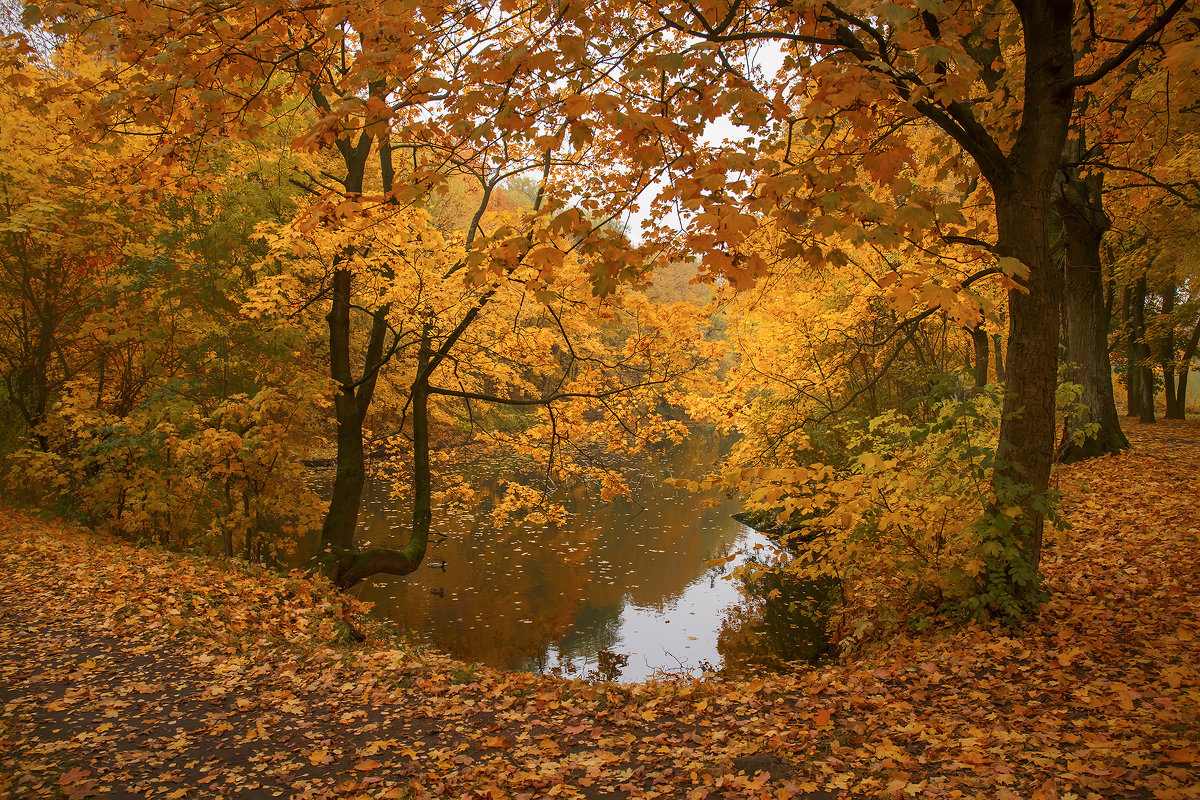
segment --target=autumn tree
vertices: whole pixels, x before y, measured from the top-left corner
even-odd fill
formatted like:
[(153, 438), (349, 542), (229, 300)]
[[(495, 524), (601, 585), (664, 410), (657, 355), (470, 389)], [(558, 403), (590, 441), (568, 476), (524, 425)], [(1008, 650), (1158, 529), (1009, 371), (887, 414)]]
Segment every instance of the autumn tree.
[[(944, 134), (947, 169), (982, 176), (995, 207), (995, 239), (982, 248), (1004, 262), (1020, 264), (1021, 281), (1008, 292), (1007, 396), (988, 510), (990, 531), (981, 546), (990, 566), (980, 587), (981, 603), (1016, 613), (1036, 598), (1048, 483), (1055, 441), (1055, 396), (1062, 287), (1051, 239), (1054, 193), (1078, 90), (1104, 81), (1165, 30), (1186, 3), (1177, 0), (1168, 4), (1114, 4), (1096, 17), (1093, 6), (1077, 9), (1072, 2), (1027, 2), (925, 6), (828, 3), (813, 7), (777, 6), (747, 2), (647, 8), (645, 16), (706, 44), (691, 51), (697, 61), (713, 51), (730, 54), (723, 63), (708, 61), (729, 90), (744, 98), (742, 121), (772, 125), (774, 142), (794, 141), (797, 131), (820, 141), (826, 131), (848, 131), (859, 138), (861, 163), (846, 150), (812, 154), (807, 162), (765, 158), (754, 188), (740, 187), (749, 209), (806, 214), (817, 214), (821, 197), (830, 210), (846, 208), (844, 186), (836, 178), (854, 163), (873, 164), (895, 184), (898, 204), (913, 189), (896, 181), (909, 154), (886, 150), (889, 135), (922, 118)], [(769, 91), (755, 93), (755, 83), (729, 66), (748, 45), (775, 42), (789, 55)], [(728, 207), (729, 193), (699, 192), (713, 217)], [(1139, 21), (1129, 30), (1124, 20)]]
[(62, 159), (62, 153), (71, 148), (69, 120), (74, 112), (73, 104), (60, 100), (37, 107), (33, 89), (44, 73), (37, 65), (37, 54), (18, 36), (4, 41), (4, 82), (0, 97), (6, 121), (0, 167), (0, 202), (5, 212), (0, 250), (0, 328), (0, 368), (9, 401), (17, 408), (27, 430), (44, 450), (50, 446), (43, 426), (63, 387), (95, 359), (100, 345), (83, 324), (97, 309), (135, 239), (132, 215), (119, 207), (122, 196), (102, 179), (117, 163), (118, 153), (83, 149), (75, 159)]
[[(1075, 460), (1122, 449), (1128, 445), (1119, 427), (1113, 398), (1108, 335), (1119, 282), (1128, 269), (1103, 256), (1102, 239), (1113, 226), (1112, 207), (1120, 214), (1116, 227), (1126, 232), (1137, 225), (1138, 212), (1130, 213), (1129, 195), (1139, 195), (1143, 204), (1152, 197), (1173, 205), (1187, 198), (1187, 170), (1179, 170), (1177, 143), (1191, 124), (1194, 91), (1171, 74), (1182, 65), (1188, 74), (1187, 61), (1194, 57), (1187, 31), (1176, 29), (1163, 32), (1158, 45), (1134, 56), (1122, 69), (1081, 95), (1062, 169), (1055, 206), (1061, 221), (1061, 248), (1066, 280), (1065, 307), (1067, 354), (1075, 380), (1083, 386), (1083, 414), (1071, 422), (1073, 429), (1063, 432), (1059, 460)], [(1132, 394), (1129, 412), (1140, 415), (1141, 366), (1124, 372)], [(1134, 322), (1129, 303), (1125, 303), (1128, 328)], [(1174, 385), (1168, 395), (1168, 407), (1174, 407)], [(1091, 40), (1084, 38), (1079, 47), (1091, 47)], [(1080, 435), (1085, 425), (1095, 429)], [(1146, 410), (1152, 420), (1152, 402)]]
[[(348, 5), (321, 6), (109, 5), (45, 7), (56, 31), (75, 35), (110, 66), (99, 79), (109, 94), (89, 107), (83, 130), (97, 136), (135, 131), (157, 138), (156, 165), (170, 165), (213, 136), (256, 137), (287, 103), (299, 102), (309, 124), (293, 147), (313, 156), (311, 168), (295, 179), (313, 199), (275, 245), (280, 260), (307, 260), (311, 303), (324, 304), (338, 456), (333, 495), (323, 527), (322, 544), (336, 582), (346, 587), (379, 570), (402, 574), (416, 568), (425, 551), (431, 516), (430, 396), (544, 407), (588, 394), (602, 400), (624, 390), (623, 385), (573, 387), (578, 360), (547, 394), (512, 397), (437, 383), (436, 376), (461, 370), (460, 353), (489, 308), (514, 287), (549, 311), (559, 302), (585, 307), (555, 290), (565, 261), (583, 270), (593, 294), (603, 297), (643, 272), (648, 257), (607, 226), (655, 176), (649, 167), (671, 157), (669, 139), (650, 144), (654, 157), (633, 168), (604, 156), (609, 146), (575, 120), (595, 102), (579, 91), (612, 80), (603, 74), (553, 83), (544, 75), (582, 45), (569, 13), (542, 8), (493, 11), (469, 4), (431, 8), (416, 3), (369, 9)], [(402, 404), (412, 442), (414, 511), (408, 545), (358, 552), (354, 538), (364, 478), (364, 428), (382, 376), (398, 360), (406, 365)], [(455, 180), (473, 184), (472, 205), (461, 231), (438, 230), (425, 207)], [(643, 362), (636, 385), (661, 383), (681, 366), (653, 354), (657, 334), (643, 329), (631, 354)], [(537, 189), (531, 207), (503, 222), (493, 217), (505, 183), (526, 176)], [(78, 97), (79, 81), (55, 89)]]
[(4, 84), (8, 144), (4, 169), (7, 237), (3, 250), (6, 325), (0, 355), (7, 361), (10, 405), (24, 411), (24, 435), (32, 435), (36, 445), (5, 454), (6, 473), (20, 496), (64, 505), (93, 524), (124, 536), (278, 562), (283, 547), (277, 534), (305, 517), (307, 495), (293, 450), (305, 408), (294, 403), (306, 381), (281, 356), (279, 334), (261, 329), (238, 309), (257, 257), (248, 235), (255, 220), (290, 211), (286, 184), (270, 174), (273, 164), (251, 143), (226, 143), (189, 164), (162, 171), (137, 168), (153, 151), (144, 138), (126, 136), (99, 143), (76, 139), (79, 106), (98, 101), (95, 95), (43, 92), (66, 80), (97, 81), (103, 68), (66, 45), (51, 60), (14, 35), (3, 50), (10, 71)]
[(1153, 388), (1158, 381), (1153, 375), (1154, 366), (1161, 369), (1168, 418), (1182, 418), (1188, 368), (1193, 356), (1195, 257), (1185, 242), (1192, 236), (1197, 205), (1195, 156), (1197, 92), (1188, 77), (1195, 68), (1193, 44), (1185, 34), (1179, 41), (1166, 42), (1161, 58), (1144, 58), (1126, 72), (1121, 95), (1104, 103), (1102, 119), (1090, 124), (1095, 145), (1080, 157), (1081, 168), (1104, 176), (1108, 202), (1115, 224), (1108, 253), (1111, 306), (1121, 305), (1124, 375), (1128, 396), (1128, 413), (1150, 423), (1154, 417)]

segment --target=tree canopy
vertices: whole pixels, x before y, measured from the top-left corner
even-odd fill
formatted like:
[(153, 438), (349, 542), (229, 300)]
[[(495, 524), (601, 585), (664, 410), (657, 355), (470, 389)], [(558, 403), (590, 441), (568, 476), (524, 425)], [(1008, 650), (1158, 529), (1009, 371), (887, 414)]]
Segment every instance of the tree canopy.
[[(1038, 605), (1045, 520), (1055, 517), (1051, 464), (1125, 448), (1113, 392), (1110, 338), (1129, 342), (1118, 372), (1152, 422), (1154, 381), (1166, 382), (1167, 416), (1182, 416), (1197, 336), (1193, 259), (1181, 234), (1196, 220), (1194, 22), (1186, 0), (980, 3), (443, 3), (153, 3), (88, 0), (30, 5), (5, 44), (4, 268), (5, 330), (0, 352), (15, 444), (12, 470), (128, 533), (186, 544), (199, 524), (225, 553), (267, 558), (292, 533), (312, 526), (316, 499), (302, 487), (304, 461), (330, 457), (336, 469), (316, 559), (344, 589), (380, 572), (408, 574), (422, 563), (436, 515), (475, 497), (457, 465), (484, 449), (519, 453), (528, 476), (597, 482), (604, 500), (628, 490), (608, 461), (686, 435), (689, 425), (714, 424), (741, 437), (723, 471), (704, 485), (738, 491), (789, 530), (842, 542), (790, 560), (821, 572), (887, 571), (893, 537), (919, 536), (945, 557), (917, 577), (914, 591), (1015, 620)], [(355, 534), (369, 459), (385, 453), (412, 511), (406, 545), (362, 547)], [(504, 507), (555, 516), (546, 492), (514, 481)], [(775, 48), (783, 61), (768, 75), (753, 62), (757, 47)], [(738, 125), (736, 141), (715, 142), (705, 131), (718, 119)], [(621, 226), (635, 209), (647, 220), (634, 232)]]

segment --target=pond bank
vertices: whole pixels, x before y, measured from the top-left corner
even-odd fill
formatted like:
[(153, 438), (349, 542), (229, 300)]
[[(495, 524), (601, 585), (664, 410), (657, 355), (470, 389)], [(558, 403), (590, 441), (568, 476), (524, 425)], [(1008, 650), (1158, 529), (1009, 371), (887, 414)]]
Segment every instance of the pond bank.
[(1070, 467), (1059, 474), (1071, 530), (1049, 542), (1045, 566), (1053, 600), (1024, 632), (977, 625), (893, 638), (883, 650), (801, 672), (751, 681), (678, 680), (616, 686), (472, 667), (425, 650), (404, 647), (374, 623), (365, 645), (345, 645), (343, 617), (361, 611), (320, 583), (115, 542), (77, 528), (11, 511), (0, 525), (0, 741), (0, 792), (14, 797), (208, 797), (220, 795), (318, 797), (810, 797), (1195, 797), (1200, 778), (1196, 720), (1200, 718), (1200, 500), (1192, 485), (1200, 469), (1200, 428), (1190, 422), (1133, 429), (1131, 453)]
[[(741, 670), (763, 661), (778, 662), (786, 637), (764, 635), (757, 610), (748, 607), (738, 582), (728, 579), (728, 570), (770, 541), (732, 518), (740, 505), (725, 497), (692, 493), (668, 485), (667, 478), (692, 478), (712, 472), (726, 451), (728, 442), (706, 430), (696, 430), (684, 443), (644, 451), (637, 462), (618, 465), (633, 495), (601, 502), (597, 488), (585, 484), (553, 488), (550, 500), (565, 509), (564, 520), (520, 523), (496, 522), (488, 512), (504, 498), (504, 480), (514, 474), (514, 467), (503, 460), (478, 460), (468, 477), (479, 487), (482, 498), (460, 513), (435, 513), (434, 527), (446, 535), (430, 545), (426, 567), (406, 577), (375, 576), (355, 592), (374, 605), (374, 615), (391, 620), (423, 642), (463, 660), (496, 667), (631, 681), (643, 680), (659, 672), (699, 673), (726, 665)], [(376, 475), (366, 485), (359, 522), (359, 540), (397, 546), (406, 540), (411, 509), (394, 499), (389, 478)], [(805, 638), (824, 634), (810, 624), (797, 637), (794, 659), (806, 658), (810, 649)], [(736, 562), (715, 568), (709, 562), (733, 555)]]

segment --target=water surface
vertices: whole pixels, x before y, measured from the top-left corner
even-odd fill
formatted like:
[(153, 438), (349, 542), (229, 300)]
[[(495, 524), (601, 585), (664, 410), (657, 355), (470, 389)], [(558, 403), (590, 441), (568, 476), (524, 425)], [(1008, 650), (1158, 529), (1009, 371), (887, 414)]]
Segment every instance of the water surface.
[[(698, 432), (684, 445), (648, 454), (639, 471), (626, 476), (634, 497), (602, 502), (598, 491), (582, 485), (555, 497), (570, 513), (564, 525), (496, 527), (485, 512), (446, 519), (434, 512), (433, 527), (448, 537), (432, 543), (421, 570), (406, 577), (377, 576), (362, 589), (362, 597), (418, 638), (455, 657), (507, 669), (525, 669), (634, 681), (663, 672), (680, 674), (719, 667), (773, 634), (742, 607), (738, 584), (726, 578), (726, 567), (708, 567), (705, 562), (743, 551), (751, 554), (768, 545), (766, 538), (731, 517), (740, 506), (724, 498), (673, 489), (663, 481), (668, 477), (695, 479), (712, 471), (720, 455), (717, 437)], [(359, 535), (377, 544), (400, 544), (407, 538), (408, 510), (392, 505), (386, 480), (378, 478), (368, 484)]]

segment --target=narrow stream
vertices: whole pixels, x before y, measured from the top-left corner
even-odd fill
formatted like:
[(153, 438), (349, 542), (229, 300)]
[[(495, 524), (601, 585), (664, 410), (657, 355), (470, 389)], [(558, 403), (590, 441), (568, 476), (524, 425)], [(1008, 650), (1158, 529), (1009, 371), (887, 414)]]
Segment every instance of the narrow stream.
[[(769, 546), (766, 538), (731, 517), (740, 506), (722, 498), (713, 508), (704, 505), (713, 498), (667, 487), (665, 477), (695, 478), (711, 471), (719, 456), (718, 438), (699, 432), (682, 445), (647, 457), (642, 473), (626, 476), (634, 498), (602, 502), (596, 492), (580, 486), (558, 499), (570, 513), (563, 525), (495, 527), (484, 512), (475, 517), (434, 518), (434, 528), (449, 537), (433, 543), (420, 571), (404, 578), (378, 576), (362, 588), (362, 598), (375, 604), (375, 613), (391, 618), (419, 639), (463, 660), (509, 669), (524, 669), (624, 681), (638, 681), (660, 672), (686, 673), (779, 658), (811, 659), (822, 649), (821, 627), (806, 619), (789, 623), (781, 643), (779, 624), (766, 624), (771, 616), (747, 607), (736, 583), (725, 577), (727, 568), (706, 566), (706, 561)], [(392, 507), (385, 478), (369, 483), (360, 522), (360, 537), (378, 544), (399, 544), (407, 538), (408, 511)]]

